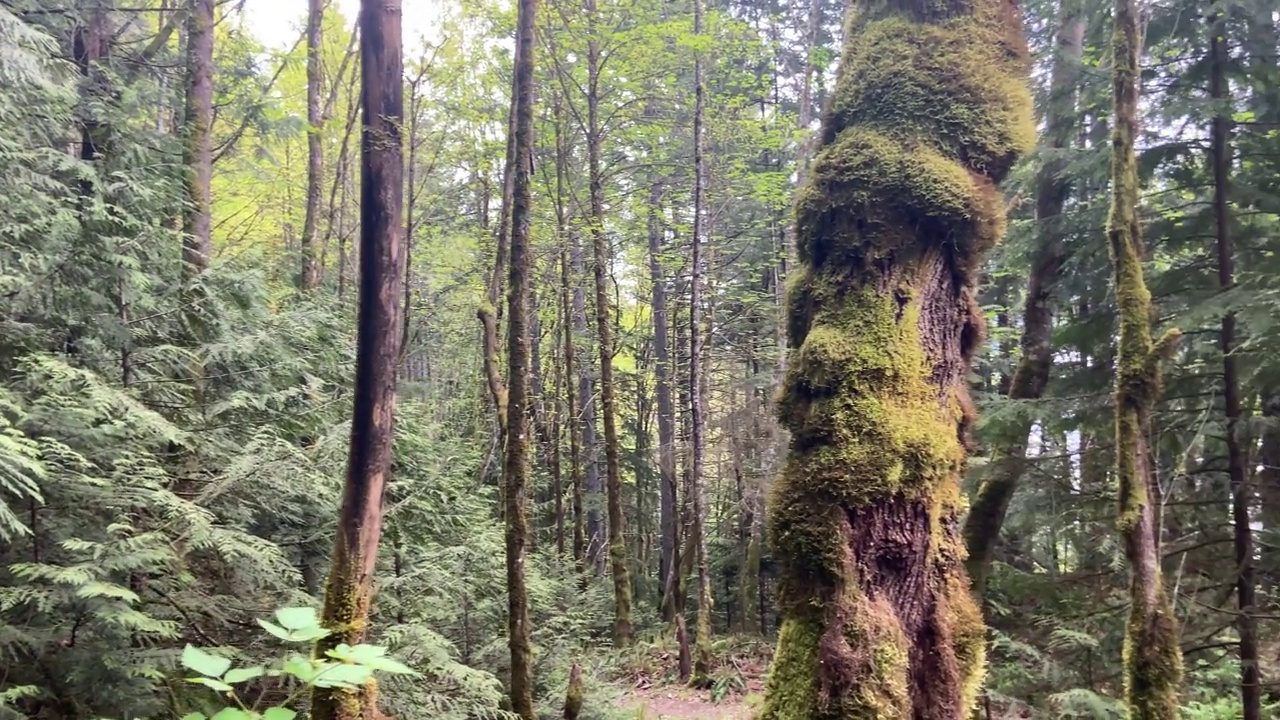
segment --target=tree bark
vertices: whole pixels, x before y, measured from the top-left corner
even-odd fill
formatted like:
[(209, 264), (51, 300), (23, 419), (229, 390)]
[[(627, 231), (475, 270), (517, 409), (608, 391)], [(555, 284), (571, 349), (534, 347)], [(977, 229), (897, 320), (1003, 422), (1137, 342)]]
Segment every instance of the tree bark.
[[(705, 432), (703, 413), (703, 370), (704, 336), (702, 330), (702, 294), (705, 271), (703, 253), (705, 226), (705, 165), (703, 153), (703, 129), (705, 102), (702, 52), (696, 51), (694, 65), (695, 103), (693, 126), (694, 175), (690, 297), (690, 378), (689, 390), (691, 409), (691, 475), (690, 490), (693, 508), (693, 528), (698, 580), (698, 595), (696, 611), (693, 679), (694, 685), (703, 686), (710, 682), (711, 643), (711, 611), (712, 597), (706, 535), (707, 512), (703, 488)], [(703, 13), (701, 0), (694, 0), (694, 34), (700, 36), (703, 31)]]
[[(1017, 402), (1042, 398), (1050, 377), (1053, 353), (1052, 335), (1058, 277), (1065, 259), (1064, 228), (1060, 217), (1071, 189), (1060, 154), (1071, 145), (1076, 129), (1075, 101), (1085, 29), (1084, 15), (1068, 0), (1060, 3), (1057, 48), (1051, 79), (1051, 98), (1045, 121), (1049, 153), (1036, 178), (1037, 246), (1033, 255), (1025, 303), (1020, 356), (1009, 387), (1008, 398)], [(1020, 417), (1002, 432), (965, 521), (963, 533), (969, 556), (966, 565), (975, 596), (983, 598), (997, 540), (1016, 487), (1027, 468), (1026, 448), (1033, 422), (1030, 417)]]
[(788, 336), (793, 351), (777, 412), (792, 434), (786, 466), (774, 489), (770, 521), (776, 552), (782, 624), (762, 719), (961, 720), (972, 710), (983, 675), (985, 627), (969, 589), (959, 528), (960, 487), (973, 411), (966, 380), (972, 355), (981, 339), (983, 317), (974, 297), (983, 255), (1001, 235), (1005, 206), (996, 186), (1035, 139), (1031, 99), (1026, 86), (1030, 65), (1018, 7), (1011, 0), (858, 1), (849, 23), (843, 58), (808, 179), (796, 196), (797, 272), (788, 296)]
[(212, 250), (211, 237), (212, 228), (210, 187), (212, 174), (212, 152), (211, 148), (213, 89), (214, 0), (192, 0), (187, 19), (187, 78), (184, 123), (183, 161), (185, 172), (186, 205), (183, 224), (183, 259), (189, 271), (198, 274), (208, 268)]
[(537, 0), (519, 0), (512, 105), (514, 140), (510, 145), (514, 152), (512, 192), (510, 211), (510, 264), (508, 278), (508, 385), (506, 453), (504, 471), (508, 613), (508, 640), (511, 664), (509, 691), (512, 711), (526, 720), (536, 720), (533, 698), (532, 657), (527, 592), (524, 567), (528, 528), (525, 500), (529, 464), (531, 400), (527, 385), (531, 367), (528, 304), (530, 279), (531, 197), (531, 176), (533, 160), (534, 40)]
[(1113, 13), (1113, 84), (1114, 114), (1111, 168), (1112, 194), (1107, 233), (1114, 270), (1115, 294), (1119, 316), (1115, 395), (1116, 431), (1116, 470), (1119, 505), (1118, 523), (1130, 569), (1130, 608), (1124, 647), (1124, 687), (1131, 720), (1164, 720), (1178, 717), (1178, 691), (1183, 669), (1177, 622), (1163, 582), (1159, 550), (1159, 526), (1156, 521), (1154, 480), (1148, 443), (1151, 411), (1159, 395), (1161, 359), (1177, 340), (1177, 331), (1168, 332), (1157, 341), (1151, 336), (1151, 299), (1143, 278), (1141, 229), (1138, 214), (1139, 191), (1135, 149), (1137, 130), (1137, 89), (1139, 44), (1137, 10), (1134, 0), (1116, 0)]
[(651, 182), (648, 209), (648, 249), (652, 290), (653, 342), (655, 361), (656, 400), (660, 497), (660, 518), (661, 552), (659, 567), (659, 581), (663, 583), (664, 592), (661, 607), (662, 619), (672, 621), (673, 606), (665, 595), (665, 581), (676, 560), (679, 539), (677, 513), (677, 487), (675, 449), (674, 410), (672, 386), (668, 312), (666, 294), (666, 277), (661, 257), (664, 231), (661, 214), (661, 205), (664, 192), (663, 183), (656, 179)]
[[(1226, 424), (1225, 439), (1231, 492), (1235, 558), (1237, 565), (1236, 587), (1238, 604), (1237, 626), (1241, 672), (1242, 720), (1261, 720), (1261, 707), (1257, 627), (1253, 613), (1256, 608), (1253, 537), (1250, 514), (1253, 492), (1247, 481), (1246, 460), (1240, 437), (1243, 432), (1240, 383), (1236, 357), (1236, 317), (1229, 311), (1222, 317), (1220, 340), (1223, 362), (1223, 393)], [(1210, 96), (1217, 103), (1211, 129), (1210, 161), (1214, 188), (1213, 199), (1219, 286), (1225, 292), (1235, 287), (1233, 240), (1230, 233), (1231, 211), (1228, 197), (1232, 156), (1230, 145), (1232, 114), (1225, 68), (1231, 60), (1227, 44), (1225, 20), (1216, 12), (1210, 19)]]
[(608, 553), (614, 588), (615, 611), (614, 626), (614, 643), (621, 646), (630, 645), (633, 633), (631, 614), (632, 593), (625, 538), (618, 437), (616, 425), (616, 391), (613, 374), (613, 330), (609, 311), (608, 284), (609, 249), (604, 227), (604, 204), (601, 159), (603, 137), (599, 117), (599, 92), (601, 53), (596, 26), (597, 13), (595, 0), (587, 0), (586, 8), (589, 30), (587, 58), (588, 70), (587, 102), (588, 106), (587, 136), (590, 206), (590, 231), (592, 239), (596, 321), (600, 361), (601, 412), (603, 417), (606, 479), (605, 486), (608, 523)]
[(322, 56), (324, 0), (308, 0), (307, 43), (307, 113), (308, 165), (304, 223), (301, 241), (302, 262), (298, 283), (299, 290), (310, 291), (319, 287), (321, 280), (319, 229), (319, 220), (324, 167), (323, 162), (322, 127), (324, 123), (321, 99), (323, 92)]
[[(360, 283), (354, 401), (348, 469), (322, 619), (332, 633), (317, 644), (318, 656), (341, 643), (357, 644), (366, 636), (383, 515), (383, 494), (391, 467), (396, 380), (401, 332), (401, 285), (404, 274), (402, 245), (403, 169), (400, 128), (403, 118), (403, 93), (400, 0), (363, 0), (360, 13), (362, 89)], [(363, 720), (377, 716), (370, 689), (355, 692), (332, 688), (314, 688), (310, 715), (317, 720)]]

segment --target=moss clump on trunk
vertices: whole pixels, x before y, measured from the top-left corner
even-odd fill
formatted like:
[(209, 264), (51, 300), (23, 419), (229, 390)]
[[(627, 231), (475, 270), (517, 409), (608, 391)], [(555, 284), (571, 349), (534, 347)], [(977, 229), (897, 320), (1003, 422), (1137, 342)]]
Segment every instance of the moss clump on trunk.
[(973, 298), (977, 265), (1002, 232), (1004, 217), (997, 184), (1033, 141), (1026, 52), (1016, 5), (1002, 1), (866, 0), (851, 15), (841, 70), (809, 181), (796, 194), (795, 219), (800, 268), (789, 289), (788, 330), (794, 354), (778, 404), (779, 417), (792, 431), (789, 457), (772, 499), (770, 519), (780, 570), (780, 596), (784, 623), (766, 692), (764, 720), (877, 719), (960, 720), (972, 705), (983, 675), (984, 627), (967, 585), (957, 519), (963, 503), (959, 487), (972, 411), (965, 381), (970, 354), (981, 336), (982, 320)]

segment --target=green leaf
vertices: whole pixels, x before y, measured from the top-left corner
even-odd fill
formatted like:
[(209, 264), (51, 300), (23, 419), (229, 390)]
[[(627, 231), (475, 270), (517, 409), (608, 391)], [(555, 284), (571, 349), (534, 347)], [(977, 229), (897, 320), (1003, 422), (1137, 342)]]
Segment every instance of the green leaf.
[(291, 630), (311, 629), (320, 627), (320, 622), (315, 608), (309, 607), (294, 607), (278, 609), (275, 614), (280, 625)]
[(367, 666), (348, 664), (333, 664), (324, 669), (324, 671), (315, 676), (313, 681), (316, 686), (324, 687), (357, 688), (365, 684), (372, 678), (373, 670)]
[(205, 686), (220, 692), (232, 692), (233, 687), (220, 680), (212, 678), (187, 678), (188, 682)]
[(222, 710), (212, 716), (211, 720), (252, 720), (254, 715), (241, 709), (228, 707)]
[(193, 712), (183, 716), (182, 720), (207, 720), (207, 716), (202, 713), (198, 712)]
[(263, 720), (292, 720), (296, 716), (296, 712), (290, 709), (282, 707), (274, 707), (266, 709), (263, 713)]
[(224, 675), (223, 680), (228, 683), (240, 683), (260, 677), (265, 674), (265, 668), (258, 666), (259, 667), (231, 669)]
[(290, 630), (261, 619), (257, 619), (258, 624), (275, 637), (292, 642), (310, 642), (327, 636), (329, 631), (321, 627), (309, 627)]
[(183, 666), (193, 671), (209, 677), (221, 677), (231, 666), (231, 660), (214, 655), (188, 644), (184, 649), (181, 662)]
[(318, 665), (313, 661), (300, 655), (296, 655), (287, 659), (283, 666), (283, 671), (288, 674), (293, 676), (305, 684), (310, 684), (316, 675), (323, 669), (323, 665)]
[(289, 631), (266, 620), (258, 619), (257, 621), (259, 625), (272, 635), (283, 640), (292, 640)]

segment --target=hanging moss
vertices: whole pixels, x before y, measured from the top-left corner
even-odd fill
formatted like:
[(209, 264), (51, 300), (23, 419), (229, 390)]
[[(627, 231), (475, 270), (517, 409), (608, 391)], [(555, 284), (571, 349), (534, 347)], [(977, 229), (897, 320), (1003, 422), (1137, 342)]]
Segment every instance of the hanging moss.
[(852, 12), (842, 64), (813, 169), (795, 199), (796, 236), (801, 263), (788, 288), (788, 333), (794, 352), (776, 408), (791, 432), (791, 451), (770, 503), (770, 534), (779, 564), (779, 592), (784, 623), (766, 691), (765, 720), (930, 718), (959, 720), (975, 702), (983, 673), (985, 628), (967, 587), (957, 521), (963, 502), (959, 486), (972, 410), (965, 380), (969, 356), (981, 335), (981, 315), (973, 299), (978, 265), (1004, 229), (1003, 203), (995, 186), (1034, 139), (1024, 43), (1016, 7), (992, 0), (863, 0)]

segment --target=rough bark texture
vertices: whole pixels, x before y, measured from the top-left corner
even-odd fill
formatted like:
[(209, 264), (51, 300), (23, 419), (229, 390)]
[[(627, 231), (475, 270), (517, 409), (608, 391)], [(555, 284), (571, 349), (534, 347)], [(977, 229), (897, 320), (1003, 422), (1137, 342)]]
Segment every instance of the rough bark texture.
[[(655, 361), (656, 400), (660, 497), (661, 558), (659, 565), (659, 578), (665, 590), (665, 581), (676, 560), (678, 537), (674, 413), (669, 332), (669, 320), (666, 295), (666, 275), (661, 259), (663, 231), (660, 213), (664, 187), (660, 181), (655, 180), (650, 186), (648, 229), (648, 248), (652, 291), (653, 341)], [(663, 619), (670, 622), (674, 606), (664, 595), (661, 610)]]
[(192, 0), (187, 19), (187, 79), (184, 124), (183, 164), (185, 169), (186, 205), (183, 222), (183, 259), (190, 271), (198, 273), (208, 268), (211, 254), (211, 198), (212, 152), (211, 148), (213, 89), (214, 0)]
[[(1220, 343), (1223, 359), (1223, 394), (1226, 423), (1226, 447), (1232, 502), (1235, 558), (1237, 565), (1236, 587), (1239, 613), (1236, 624), (1239, 640), (1239, 657), (1241, 665), (1242, 720), (1261, 720), (1261, 693), (1258, 658), (1259, 653), (1257, 624), (1254, 616), (1256, 583), (1255, 579), (1253, 537), (1250, 513), (1253, 492), (1248, 483), (1245, 452), (1241, 445), (1242, 419), (1240, 382), (1236, 358), (1236, 319), (1233, 312), (1222, 317)], [(1219, 103), (1212, 123), (1210, 157), (1214, 187), (1213, 199), (1219, 284), (1224, 292), (1235, 286), (1233, 239), (1231, 235), (1231, 210), (1228, 196), (1231, 162), (1231, 110), (1226, 71), (1230, 59), (1226, 36), (1226, 23), (1216, 13), (1210, 20), (1210, 96)]]
[(323, 176), (323, 151), (321, 129), (324, 121), (321, 99), (323, 90), (322, 65), (322, 31), (325, 0), (308, 0), (307, 45), (307, 68), (308, 164), (304, 224), (301, 240), (302, 262), (297, 286), (306, 292), (320, 286), (321, 276), (319, 222)]
[(793, 353), (778, 411), (791, 433), (789, 457), (773, 494), (770, 523), (779, 569), (779, 598), (783, 621), (762, 717), (768, 720), (859, 719), (960, 720), (972, 706), (984, 671), (984, 626), (968, 587), (957, 515), (972, 409), (966, 381), (970, 357), (982, 334), (982, 317), (973, 297), (982, 255), (1001, 235), (1005, 213), (996, 185), (1034, 140), (1026, 49), (1019, 10), (1010, 0), (876, 1), (857, 2), (847, 29), (844, 56), (810, 176), (796, 196), (795, 220), (799, 266), (789, 288), (788, 333)]
[[(360, 15), (362, 89), (360, 281), (357, 348), (351, 442), (337, 538), (325, 595), (322, 623), (333, 632), (316, 646), (318, 656), (341, 643), (357, 644), (363, 639), (368, 621), (383, 515), (383, 494), (391, 467), (396, 380), (401, 330), (403, 259), (402, 245), (403, 169), (400, 128), (403, 116), (400, 0), (363, 0)], [(376, 717), (372, 687), (359, 692), (317, 687), (312, 694), (311, 717), (316, 720), (356, 720)]]
[(1164, 720), (1178, 717), (1178, 690), (1183, 670), (1177, 623), (1164, 586), (1159, 555), (1159, 532), (1153, 500), (1154, 479), (1148, 445), (1151, 410), (1159, 395), (1161, 358), (1177, 339), (1177, 331), (1169, 331), (1158, 342), (1151, 337), (1151, 298), (1143, 277), (1141, 229), (1138, 214), (1139, 184), (1134, 143), (1137, 132), (1137, 85), (1139, 44), (1135, 0), (1116, 0), (1114, 8), (1113, 67), (1114, 117), (1111, 166), (1112, 196), (1107, 233), (1114, 270), (1115, 295), (1119, 314), (1119, 337), (1116, 367), (1116, 473), (1118, 484), (1118, 524), (1130, 570), (1130, 607), (1124, 647), (1124, 683), (1129, 716), (1135, 720)]
[[(1024, 309), (1020, 356), (1007, 394), (1010, 400), (1033, 400), (1041, 398), (1049, 381), (1053, 354), (1052, 337), (1057, 279), (1066, 258), (1061, 215), (1071, 188), (1063, 173), (1063, 161), (1059, 154), (1070, 145), (1076, 130), (1075, 98), (1085, 29), (1084, 15), (1068, 0), (1061, 3), (1056, 55), (1052, 72), (1050, 104), (1046, 114), (1047, 155), (1036, 179), (1037, 245), (1033, 255)], [(1027, 468), (1026, 450), (1033, 419), (1023, 416), (1002, 431), (992, 453), (992, 460), (973, 499), (962, 531), (969, 555), (966, 566), (975, 595), (983, 597), (996, 543), (1015, 489)]]
[[(585, 290), (581, 281), (576, 281), (573, 286), (572, 301), (573, 329), (576, 340), (575, 351), (582, 350), (577, 363), (578, 402), (579, 408), (577, 413), (582, 459), (581, 505), (583, 509), (584, 519), (583, 564), (595, 575), (602, 574), (605, 547), (604, 524), (601, 520), (599, 505), (604, 494), (599, 469), (599, 446), (596, 427), (596, 384), (589, 359), (590, 335), (587, 321)], [(581, 237), (575, 234), (570, 243), (570, 257), (574, 278), (581, 279), (585, 273)]]
[(620, 472), (619, 443), (616, 425), (616, 392), (612, 368), (614, 349), (612, 324), (609, 309), (607, 268), (610, 254), (603, 224), (604, 216), (603, 180), (601, 167), (602, 131), (599, 116), (598, 86), (602, 58), (595, 27), (596, 8), (595, 0), (588, 0), (586, 7), (590, 29), (587, 57), (588, 71), (588, 126), (587, 130), (590, 201), (590, 226), (594, 255), (593, 269), (595, 296), (595, 311), (600, 360), (601, 411), (603, 418), (606, 476), (605, 486), (608, 523), (608, 555), (614, 587), (615, 612), (614, 625), (614, 642), (618, 645), (630, 645), (633, 633), (631, 614), (632, 592), (627, 558)]
[[(703, 480), (705, 447), (703, 371), (704, 337), (702, 323), (702, 292), (705, 270), (704, 247), (706, 227), (704, 210), (705, 174), (703, 151), (703, 129), (705, 98), (703, 78), (703, 59), (700, 52), (695, 55), (694, 73), (695, 89), (695, 107), (693, 127), (694, 170), (693, 227), (691, 249), (692, 272), (690, 286), (690, 346), (691, 460), (690, 490), (694, 518), (693, 529), (698, 581), (695, 633), (696, 652), (692, 679), (697, 686), (707, 685), (710, 681), (711, 645), (711, 611), (712, 597), (706, 533), (707, 523)], [(694, 0), (694, 33), (700, 35), (702, 31), (702, 1)]]
[(514, 137), (513, 189), (510, 216), (510, 264), (508, 278), (508, 387), (506, 453), (503, 475), (508, 609), (508, 641), (511, 665), (509, 688), (512, 712), (527, 720), (537, 720), (533, 699), (532, 652), (524, 563), (528, 529), (525, 497), (529, 469), (531, 400), (528, 385), (531, 365), (528, 302), (530, 293), (531, 181), (534, 137), (533, 114), (534, 90), (534, 34), (537, 0), (519, 0), (512, 106)]

